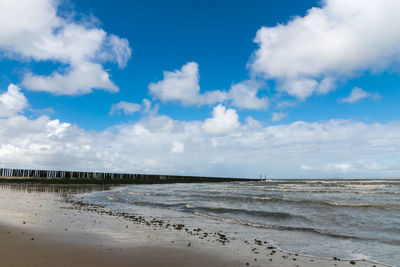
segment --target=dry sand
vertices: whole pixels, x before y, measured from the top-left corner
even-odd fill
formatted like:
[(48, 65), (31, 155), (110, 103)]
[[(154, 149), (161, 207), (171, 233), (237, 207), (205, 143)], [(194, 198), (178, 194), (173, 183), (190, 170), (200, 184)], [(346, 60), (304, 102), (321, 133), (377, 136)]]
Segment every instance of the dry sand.
[(44, 192), (30, 192), (24, 189), (15, 190), (8, 187), (0, 186), (0, 266), (141, 266), (260, 266), (383, 266), (367, 261), (352, 261), (313, 258), (283, 252), (263, 246), (252, 245), (246, 246), (239, 245), (234, 242), (223, 245), (213, 240), (204, 240), (181, 231), (151, 226), (141, 223), (129, 221), (122, 218), (72, 208), (71, 204), (64, 202), (60, 194), (51, 190)]

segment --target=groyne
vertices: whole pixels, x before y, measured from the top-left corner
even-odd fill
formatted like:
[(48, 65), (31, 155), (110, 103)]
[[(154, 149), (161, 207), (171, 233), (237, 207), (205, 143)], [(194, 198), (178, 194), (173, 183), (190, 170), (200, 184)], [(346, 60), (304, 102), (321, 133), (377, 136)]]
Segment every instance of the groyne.
[(218, 182), (241, 181), (250, 181), (254, 179), (234, 178), (212, 177), (168, 175), (152, 174), (117, 173), (109, 172), (96, 172), (74, 171), (48, 170), (24, 169), (0, 168), (0, 182), (27, 182), (50, 183), (87, 183), (110, 184), (147, 183), (169, 183), (188, 182), (192, 183), (199, 182)]

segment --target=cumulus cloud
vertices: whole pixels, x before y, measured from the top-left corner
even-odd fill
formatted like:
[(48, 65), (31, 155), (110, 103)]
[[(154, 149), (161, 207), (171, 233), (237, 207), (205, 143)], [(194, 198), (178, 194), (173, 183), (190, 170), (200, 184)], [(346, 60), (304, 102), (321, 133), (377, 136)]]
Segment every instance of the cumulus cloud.
[(10, 84), (7, 91), (0, 94), (0, 117), (9, 117), (17, 114), (20, 113), (27, 107), (28, 103), (23, 93), (20, 92), (20, 88), (14, 84)]
[(67, 95), (86, 94), (92, 92), (93, 89), (100, 88), (112, 92), (116, 92), (120, 89), (109, 79), (109, 74), (103, 70), (101, 65), (88, 62), (81, 62), (81, 63), (68, 69), (64, 75), (57, 72), (52, 73), (50, 76), (40, 75), (35, 75), (30, 73), (26, 74), (22, 83), (23, 86), (32, 91), (44, 91), (59, 95)]
[(228, 93), (227, 92), (228, 98), (232, 100), (232, 105), (239, 108), (260, 110), (258, 109), (267, 109), (269, 101), (267, 97), (263, 97), (261, 98), (257, 97), (257, 92), (258, 94), (259, 88), (263, 85), (258, 82), (253, 81), (249, 80), (250, 81), (246, 81), (232, 85)]
[(170, 101), (181, 101), (185, 105), (191, 105), (196, 104), (200, 101), (198, 100), (200, 90), (199, 81), (198, 64), (194, 62), (190, 62), (182, 66), (181, 70), (176, 70), (172, 72), (168, 71), (164, 71), (164, 79), (156, 83), (150, 83), (149, 88), (150, 92), (165, 102)]
[(280, 101), (276, 104), (276, 108), (279, 109), (284, 109), (298, 106), (299, 104), (298, 102), (292, 101)]
[(261, 173), (267, 173), (272, 177), (301, 177), (396, 176), (400, 174), (398, 155), (400, 148), (400, 122), (380, 123), (368, 123), (346, 120), (334, 120), (314, 122), (296, 122), (274, 126), (263, 126), (251, 117), (246, 118), (247, 124), (240, 124), (235, 111), (219, 105), (214, 108), (213, 117), (202, 121), (184, 121), (174, 120), (167, 116), (150, 113), (139, 121), (118, 125), (99, 131), (87, 131), (75, 125), (45, 116), (31, 119), (18, 114), (22, 107), (0, 118), (0, 167), (7, 167), (85, 170), (148, 173), (231, 176), (238, 177), (256, 177)]
[(179, 154), (184, 153), (184, 143), (174, 140), (172, 143), (172, 146), (170, 152), (173, 154)]
[(218, 90), (210, 91), (200, 94), (199, 75), (199, 68), (197, 62), (187, 62), (180, 70), (170, 71), (164, 71), (164, 75), (163, 80), (155, 83), (150, 83), (149, 86), (150, 93), (164, 102), (174, 101), (179, 102), (185, 106), (196, 105), (213, 104), (217, 102), (221, 102), (227, 99), (227, 97), (225, 93)]
[(164, 75), (163, 80), (149, 84), (149, 90), (152, 95), (164, 102), (174, 101), (179, 102), (185, 106), (194, 105), (214, 104), (219, 102), (230, 101), (233, 106), (245, 109), (266, 109), (268, 106), (268, 98), (266, 97), (259, 98), (257, 95), (259, 90), (263, 85), (262, 83), (250, 80), (245, 81), (232, 85), (229, 91), (213, 90), (207, 91), (204, 93), (200, 93), (199, 76), (199, 68), (197, 62), (190, 62), (182, 66), (181, 70), (169, 71), (164, 71)]
[(288, 116), (288, 113), (284, 112), (273, 112), (272, 115), (272, 121), (276, 122), (280, 121)]
[(214, 108), (213, 113), (213, 117), (206, 119), (203, 125), (203, 128), (206, 133), (214, 135), (221, 135), (230, 133), (234, 131), (238, 128), (240, 124), (238, 119), (239, 117), (234, 109), (227, 109), (220, 104)]
[(130, 115), (141, 110), (141, 105), (139, 104), (128, 102), (122, 101), (120, 102), (112, 105), (111, 109), (109, 114), (112, 115), (116, 113), (122, 112), (126, 115)]
[(359, 170), (363, 170), (366, 172), (374, 172), (378, 174), (381, 173), (399, 173), (400, 171), (399, 165), (400, 161), (399, 160), (383, 161), (354, 160), (353, 161), (336, 163), (329, 163), (316, 166), (312, 166), (304, 165), (302, 167), (303, 170), (329, 173), (341, 173), (345, 175), (351, 173), (355, 173), (361, 171)]
[(326, 164), (324, 167), (324, 169), (328, 171), (332, 171), (336, 172), (338, 171), (347, 173), (348, 172), (354, 170), (352, 164), (346, 163), (329, 163), (331, 164)]
[(301, 100), (305, 99), (315, 93), (327, 93), (335, 88), (337, 81), (352, 77), (364, 71), (381, 71), (399, 63), (400, 55), (400, 28), (392, 26), (400, 24), (400, 18), (396, 12), (400, 7), (400, 2), (396, 0), (355, 0), (350, 2), (345, 0), (324, 0), (320, 8), (315, 7), (309, 10), (304, 17), (297, 17), (285, 24), (279, 24), (273, 27), (262, 27), (256, 34), (255, 41), (259, 46), (249, 63), (252, 73), (270, 79), (276, 80), (278, 84), (278, 90), (285, 92)]
[(103, 60), (109, 61), (113, 61), (117, 63), (118, 63), (119, 68), (123, 68), (126, 67), (128, 61), (131, 56), (131, 51), (128, 40), (124, 38), (121, 38), (113, 34), (108, 34), (108, 38), (104, 39), (103, 45), (103, 49), (100, 52), (99, 58), (103, 58)]
[(53, 61), (68, 67), (55, 71), (49, 76), (45, 76), (27, 73), (22, 83), (28, 89), (38, 91), (45, 91), (58, 94), (69, 95), (90, 93), (92, 89), (101, 89), (114, 92), (119, 88), (110, 80), (109, 75), (104, 69), (101, 63), (108, 61), (116, 62), (120, 67), (124, 67), (131, 55), (131, 51), (128, 40), (120, 38), (92, 25), (77, 22), (72, 19), (59, 16), (57, 12), (59, 1), (45, 0), (24, 0), (22, 1), (0, 1), (0, 50), (2, 54), (11, 58), (41, 61)]
[(357, 102), (362, 99), (371, 97), (375, 99), (379, 99), (380, 97), (380, 95), (376, 93), (374, 94), (372, 94), (361, 89), (361, 88), (356, 87), (354, 88), (353, 88), (350, 94), (347, 98), (342, 98), (338, 101), (342, 103), (347, 103), (351, 104)]
[(246, 122), (248, 127), (253, 128), (259, 129), (263, 127), (262, 126), (261, 123), (253, 118), (254, 117), (249, 116), (247, 117), (246, 118)]
[[(0, 119), (0, 166), (12, 167), (67, 169), (179, 174), (210, 175), (255, 177), (261, 172), (288, 177), (355, 176), (398, 175), (400, 171), (395, 161), (400, 147), (400, 124), (397, 122), (385, 124), (370, 124), (341, 120), (334, 120), (316, 123), (298, 122), (284, 125), (250, 128), (246, 125), (238, 125), (236, 131), (241, 134), (218, 135), (211, 138), (203, 127), (204, 123), (200, 121), (185, 122), (173, 120), (164, 116), (148, 117), (138, 122), (116, 126), (102, 131), (86, 131), (76, 126), (50, 119), (44, 116), (31, 120), (21, 116)], [(193, 160), (185, 160), (189, 155)]]

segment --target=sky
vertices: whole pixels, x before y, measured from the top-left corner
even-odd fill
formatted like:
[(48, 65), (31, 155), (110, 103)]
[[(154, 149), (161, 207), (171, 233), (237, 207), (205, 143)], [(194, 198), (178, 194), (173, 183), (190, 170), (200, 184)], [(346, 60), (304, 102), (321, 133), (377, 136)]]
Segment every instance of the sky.
[(146, 1), (42, 0), (0, 0), (0, 167), (100, 171), (234, 177), (309, 178), (374, 177), (400, 177), (400, 18), (397, 13), (400, 8), (398, 0), (370, 0), (276, 1), (254, 0), (213, 1), (153, 0)]

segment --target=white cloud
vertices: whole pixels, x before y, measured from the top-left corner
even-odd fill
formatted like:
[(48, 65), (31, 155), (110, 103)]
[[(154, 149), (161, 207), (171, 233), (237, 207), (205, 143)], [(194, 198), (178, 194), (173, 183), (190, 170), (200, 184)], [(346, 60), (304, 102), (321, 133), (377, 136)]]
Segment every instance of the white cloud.
[(298, 106), (299, 103), (294, 101), (281, 101), (277, 103), (276, 106), (277, 109), (284, 109)]
[(109, 114), (111, 115), (117, 113), (122, 112), (126, 115), (130, 115), (141, 110), (141, 105), (139, 104), (122, 101), (120, 102), (112, 105), (111, 109)]
[(103, 56), (105, 61), (106, 60), (113, 61), (117, 62), (120, 68), (124, 68), (127, 64), (128, 61), (131, 56), (131, 49), (130, 49), (128, 40), (124, 38), (120, 38), (114, 34), (110, 34), (104, 41), (104, 44), (102, 52), (101, 50), (102, 55), (99, 57)]
[(267, 109), (269, 101), (267, 97), (259, 98), (258, 99), (257, 94), (259, 89), (262, 85), (258, 82), (253, 81), (249, 80), (251, 81), (246, 81), (232, 85), (228, 93), (228, 98), (232, 100), (232, 105), (239, 108), (252, 109)]
[(60, 17), (57, 13), (59, 1), (42, 0), (7, 1), (3, 0), (0, 3), (0, 49), (6, 57), (39, 61), (47, 60), (57, 62), (67, 66), (63, 71), (55, 71), (48, 77), (27, 73), (22, 84), (28, 89), (38, 91), (45, 91), (58, 94), (82, 94), (89, 93), (93, 89), (101, 89), (114, 92), (119, 88), (109, 79), (109, 75), (103, 68), (100, 62), (111, 61), (117, 62), (120, 67), (124, 67), (131, 54), (128, 41), (107, 33), (103, 30), (87, 24), (73, 21), (73, 19)]
[(289, 94), (303, 101), (307, 98), (311, 96), (318, 86), (318, 82), (312, 79), (295, 79), (291, 80), (287, 80), (281, 84), (278, 88), (279, 88), (279, 90), (285, 91)]
[[(255, 177), (262, 171), (272, 176), (287, 177), (327, 177), (346, 175), (372, 176), (381, 175), (398, 175), (400, 170), (394, 163), (400, 149), (400, 123), (378, 124), (367, 124), (356, 122), (335, 120), (315, 123), (297, 122), (285, 125), (256, 128), (249, 128), (244, 124), (236, 129), (240, 134), (209, 137), (201, 122), (191, 122), (175, 121), (167, 117), (148, 117), (139, 122), (121, 125), (102, 131), (86, 131), (75, 126), (49, 119), (45, 116), (32, 120), (19, 116), (0, 120), (0, 165), (15, 167), (121, 171), (155, 173), (236, 176)], [(180, 155), (191, 154), (191, 160), (182, 160)], [(355, 164), (358, 162), (368, 162), (371, 168), (365, 168), (365, 164)], [(391, 164), (379, 164), (380, 161), (391, 162)]]
[(302, 165), (301, 164), (300, 169), (303, 170), (307, 171), (314, 170), (316, 169), (312, 166), (306, 165)]
[(276, 122), (280, 121), (288, 116), (288, 113), (284, 112), (273, 112), (272, 115), (272, 121)]
[(170, 71), (164, 71), (164, 79), (156, 83), (150, 83), (149, 86), (150, 93), (165, 102), (173, 101), (180, 102), (185, 106), (192, 105), (197, 105), (212, 104), (226, 100), (226, 94), (218, 90), (205, 92), (204, 94), (200, 94), (199, 75), (199, 68), (197, 62), (187, 62), (180, 70)]
[(116, 92), (120, 89), (109, 79), (109, 74), (105, 72), (100, 64), (95, 64), (88, 62), (81, 62), (81, 63), (68, 69), (64, 75), (57, 72), (52, 73), (50, 76), (36, 75), (29, 73), (25, 76), (22, 85), (28, 89), (34, 91), (44, 91), (59, 95), (67, 95), (86, 94), (92, 92), (93, 89), (98, 89), (100, 88), (112, 92)]
[(164, 71), (164, 79), (156, 83), (150, 83), (149, 88), (150, 92), (165, 102), (170, 101), (181, 101), (185, 105), (191, 105), (199, 103), (199, 92), (200, 90), (199, 81), (198, 64), (194, 62), (190, 62), (182, 66), (181, 70), (176, 70), (172, 72), (168, 71)]
[(400, 55), (400, 28), (392, 25), (399, 25), (400, 19), (396, 11), (400, 9), (400, 2), (396, 0), (355, 0), (350, 2), (345, 0), (324, 0), (320, 8), (311, 8), (304, 17), (297, 17), (285, 24), (279, 24), (274, 27), (263, 27), (257, 31), (255, 42), (260, 46), (255, 52), (249, 65), (252, 72), (267, 79), (274, 79), (279, 83), (278, 90), (283, 91), (301, 100), (305, 99), (315, 93), (327, 93), (335, 88), (336, 80), (341, 80), (355, 76), (364, 71), (381, 71), (399, 63)]
[(150, 113), (151, 111), (151, 104), (150, 100), (147, 99), (143, 99), (142, 103), (144, 108), (143, 112), (146, 114)]
[(234, 131), (238, 128), (240, 124), (238, 120), (238, 116), (235, 110), (231, 109), (227, 109), (220, 104), (214, 108), (213, 113), (213, 117), (206, 119), (203, 125), (203, 128), (206, 133), (214, 135), (221, 135), (230, 133)]
[(377, 173), (380, 178), (381, 173), (400, 173), (399, 165), (400, 161), (395, 159), (390, 161), (376, 161), (356, 160), (347, 162), (335, 163), (329, 163), (321, 165), (315, 166), (309, 166), (305, 165), (301, 167), (304, 170), (322, 172), (328, 173), (337, 172), (345, 174), (343, 175), (360, 172), (362, 170), (365, 172), (372, 172)]
[[(11, 111), (11, 116), (0, 118), (0, 167), (7, 167), (65, 169), (149, 173), (258, 177), (259, 173), (267, 173), (271, 177), (305, 177), (396, 176), (400, 175), (399, 161), (400, 141), (400, 122), (380, 123), (364, 123), (359, 121), (339, 120), (320, 121), (311, 123), (299, 121), (275, 126), (263, 126), (252, 118), (246, 118), (247, 124), (239, 124), (236, 112), (220, 105), (214, 108), (213, 117), (204, 121), (184, 121), (174, 120), (167, 116), (150, 113), (137, 122), (116, 125), (101, 131), (87, 131), (74, 125), (44, 116), (32, 120)], [(190, 154), (190, 160), (183, 157)]]
[(247, 117), (246, 118), (246, 122), (248, 127), (253, 128), (259, 129), (263, 127), (262, 126), (261, 123), (253, 118), (254, 117), (249, 116)]
[(375, 99), (379, 99), (380, 97), (380, 95), (376, 93), (374, 94), (372, 94), (361, 89), (361, 88), (356, 87), (354, 88), (353, 88), (350, 94), (347, 98), (343, 98), (339, 100), (339, 102), (352, 104), (353, 103), (357, 102), (362, 99), (371, 97)]
[(175, 154), (179, 154), (184, 153), (184, 143), (174, 140), (172, 143), (172, 147), (171, 148), (170, 153)]
[(257, 94), (260, 88), (264, 84), (251, 80), (245, 81), (232, 85), (229, 91), (214, 90), (208, 91), (204, 93), (200, 93), (199, 76), (199, 68), (197, 62), (189, 62), (182, 66), (181, 70), (169, 71), (164, 71), (164, 79), (156, 83), (150, 83), (149, 86), (150, 93), (164, 102), (179, 102), (185, 106), (194, 105), (214, 104), (219, 102), (230, 101), (233, 106), (246, 109), (266, 109), (268, 106), (268, 98), (266, 97), (259, 98)]
[(20, 113), (27, 107), (28, 103), (23, 93), (20, 92), (20, 88), (16, 85), (10, 84), (7, 91), (1, 94), (0, 95), (0, 117), (9, 117), (17, 114)]
[(355, 169), (354, 168), (352, 165), (353, 164), (345, 163), (332, 163), (324, 166), (324, 169), (328, 171), (332, 171), (335, 172), (340, 171), (338, 172), (343, 172), (347, 173)]
[(326, 78), (322, 79), (317, 88), (317, 93), (324, 94), (326, 94), (335, 89), (336, 86), (335, 81), (332, 77), (324, 77)]

